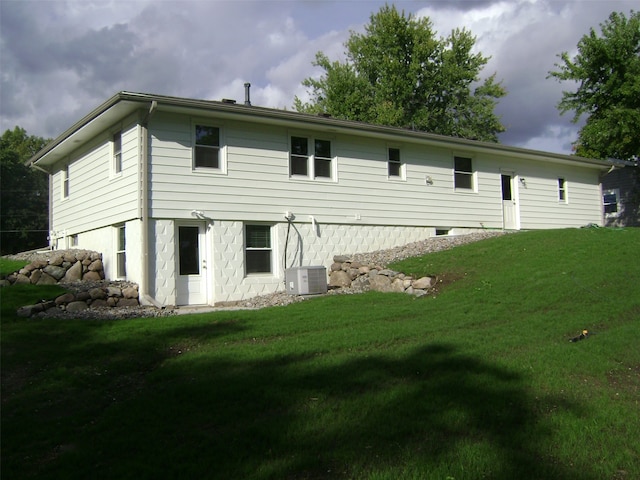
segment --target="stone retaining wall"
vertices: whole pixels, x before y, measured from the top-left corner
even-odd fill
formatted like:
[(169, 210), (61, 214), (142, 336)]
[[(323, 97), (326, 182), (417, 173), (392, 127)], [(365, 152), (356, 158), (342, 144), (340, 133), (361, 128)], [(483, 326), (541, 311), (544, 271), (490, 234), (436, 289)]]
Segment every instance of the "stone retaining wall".
[(99, 281), (105, 279), (101, 253), (84, 250), (66, 250), (64, 251), (46, 253), (48, 258), (37, 258), (17, 272), (9, 275), (5, 280), (10, 284), (20, 284), (51, 285), (61, 283), (69, 283), (81, 281)]
[(18, 310), (18, 315), (26, 317), (55, 308), (59, 310), (70, 312), (76, 312), (90, 308), (117, 307), (131, 307), (139, 305), (139, 293), (137, 284), (125, 282), (105, 282), (104, 268), (102, 261), (102, 254), (94, 251), (71, 250), (45, 252), (40, 254), (27, 265), (18, 271), (9, 275), (1, 281), (3, 286), (18, 284), (51, 285), (59, 284), (70, 291), (52, 300), (46, 300), (34, 305), (24, 306)]
[(333, 289), (346, 288), (353, 288), (359, 290), (372, 290), (384, 292), (402, 292), (418, 296), (426, 295), (433, 286), (435, 280), (431, 277), (423, 277), (416, 279), (403, 273), (384, 268), (375, 264), (364, 264), (346, 256), (334, 256), (333, 263), (330, 268), (329, 279), (329, 288)]
[(112, 285), (106, 286), (95, 286), (86, 290), (82, 290), (75, 292), (67, 292), (57, 297), (53, 300), (43, 301), (34, 305), (30, 305), (22, 307), (17, 312), (18, 316), (29, 317), (35, 314), (46, 311), (53, 308), (68, 312), (77, 312), (91, 308), (118, 307), (131, 307), (139, 305), (139, 298), (138, 286), (134, 284), (127, 284), (123, 287)]

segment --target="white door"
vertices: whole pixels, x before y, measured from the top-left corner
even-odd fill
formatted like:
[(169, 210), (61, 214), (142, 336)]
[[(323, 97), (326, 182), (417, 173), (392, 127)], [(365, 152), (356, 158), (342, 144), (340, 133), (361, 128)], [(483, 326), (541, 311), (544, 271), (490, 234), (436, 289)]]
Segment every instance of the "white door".
[(207, 289), (205, 228), (204, 224), (177, 225), (177, 266), (176, 299), (177, 305), (202, 305), (207, 303)]
[(501, 175), (502, 195), (503, 217), (503, 228), (506, 230), (514, 230), (518, 228), (518, 217), (516, 195), (514, 185), (514, 178), (513, 174), (503, 173)]

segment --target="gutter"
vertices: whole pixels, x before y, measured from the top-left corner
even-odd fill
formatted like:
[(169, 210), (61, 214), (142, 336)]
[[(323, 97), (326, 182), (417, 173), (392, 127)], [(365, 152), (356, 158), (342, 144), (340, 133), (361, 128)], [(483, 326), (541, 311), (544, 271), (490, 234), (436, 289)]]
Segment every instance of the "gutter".
[(140, 198), (138, 208), (139, 214), (142, 224), (141, 240), (142, 256), (142, 275), (140, 285), (140, 297), (143, 303), (152, 305), (158, 308), (164, 308), (164, 306), (149, 294), (149, 210), (148, 179), (149, 173), (148, 169), (149, 159), (149, 134), (148, 125), (151, 118), (157, 109), (158, 104), (156, 100), (152, 100), (144, 119), (140, 122), (142, 143), (141, 147), (139, 172), (140, 176)]

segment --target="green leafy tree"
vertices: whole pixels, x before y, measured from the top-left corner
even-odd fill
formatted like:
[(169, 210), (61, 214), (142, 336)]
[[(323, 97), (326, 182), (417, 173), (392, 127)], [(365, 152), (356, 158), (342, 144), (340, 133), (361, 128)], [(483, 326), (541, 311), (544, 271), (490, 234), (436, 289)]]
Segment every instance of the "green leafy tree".
[(16, 126), (13, 130), (7, 130), (0, 139), (0, 249), (2, 254), (12, 253), (47, 246), (48, 219), (48, 174), (28, 167), (24, 163), (47, 143), (45, 139), (34, 136), (28, 136), (25, 130)]
[(475, 38), (466, 30), (455, 29), (447, 38), (437, 38), (430, 20), (399, 13), (395, 7), (387, 5), (371, 16), (364, 35), (353, 32), (346, 43), (346, 62), (332, 61), (322, 52), (317, 52), (314, 64), (325, 71), (320, 78), (307, 78), (302, 83), (307, 88), (311, 99), (306, 103), (296, 96), (293, 108), (308, 113), (326, 113), (338, 118), (406, 128), (459, 137), (498, 142), (497, 134), (505, 130), (494, 111), (498, 99), (506, 95), (506, 91), (495, 79), (495, 74), (480, 82), (480, 72), (489, 60), (481, 54), (473, 52)]
[(574, 82), (577, 86), (576, 91), (565, 91), (557, 107), (561, 113), (575, 111), (573, 121), (577, 122), (583, 115), (587, 115), (586, 123), (580, 130), (578, 139), (574, 146), (578, 155), (597, 158), (637, 159), (640, 154), (640, 14), (631, 11), (629, 18), (621, 13), (613, 12), (601, 26), (601, 36), (591, 29), (589, 34), (582, 37), (577, 46), (578, 54), (572, 59), (566, 51), (560, 54), (561, 62), (556, 64), (557, 70), (550, 72), (550, 76), (562, 81)]

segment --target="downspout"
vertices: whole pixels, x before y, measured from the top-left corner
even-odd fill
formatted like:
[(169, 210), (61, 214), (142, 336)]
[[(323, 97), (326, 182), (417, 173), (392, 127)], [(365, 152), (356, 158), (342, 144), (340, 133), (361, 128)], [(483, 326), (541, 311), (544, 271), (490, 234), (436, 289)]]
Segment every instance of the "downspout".
[(142, 224), (141, 240), (142, 254), (142, 272), (139, 295), (143, 304), (150, 304), (162, 309), (164, 306), (149, 294), (149, 197), (148, 193), (149, 181), (149, 134), (148, 125), (151, 118), (157, 109), (157, 101), (153, 100), (151, 103), (149, 110), (140, 124), (142, 141), (140, 159), (140, 193), (139, 214)]

